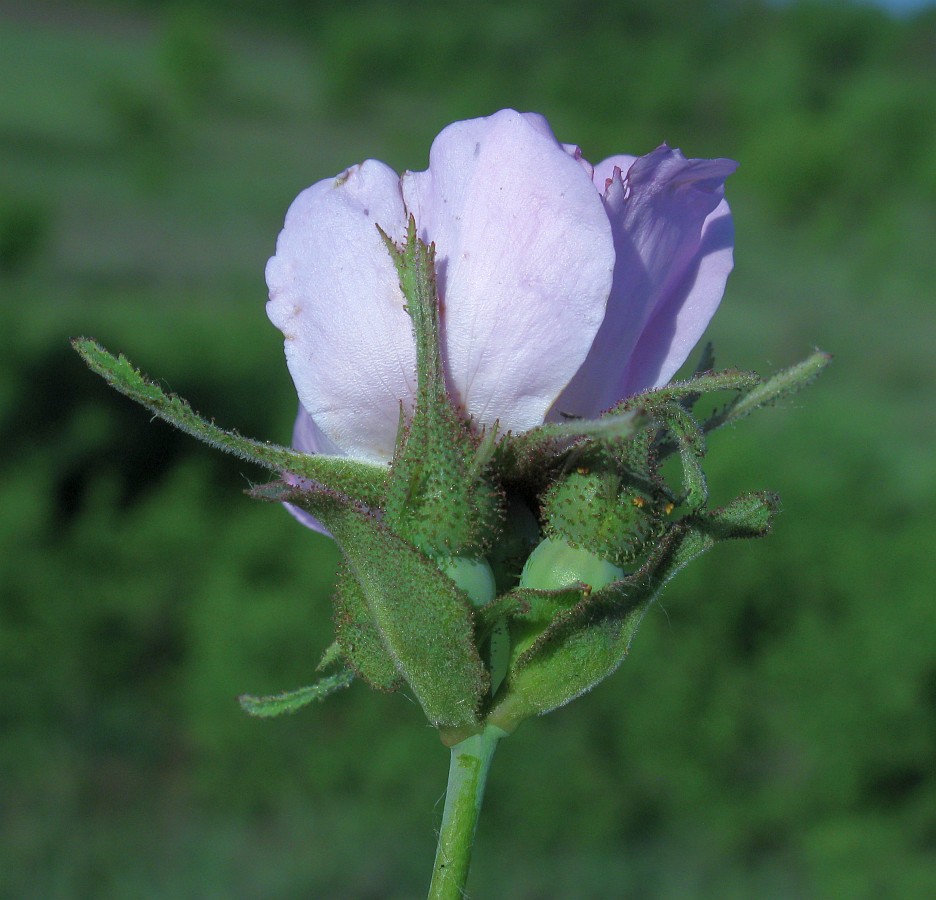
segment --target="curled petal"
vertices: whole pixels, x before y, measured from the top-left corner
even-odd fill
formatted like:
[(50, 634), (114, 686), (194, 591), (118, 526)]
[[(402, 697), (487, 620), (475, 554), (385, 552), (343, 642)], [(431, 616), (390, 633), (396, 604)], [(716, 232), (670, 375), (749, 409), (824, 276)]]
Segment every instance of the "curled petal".
[(614, 157), (595, 166), (595, 184), (601, 192), (614, 235), (616, 257), (614, 281), (604, 322), (581, 369), (553, 408), (552, 417), (561, 413), (591, 417), (635, 392), (667, 383), (692, 350), (719, 305), (732, 264), (733, 236), (730, 212), (723, 198), (725, 178), (737, 167), (730, 159), (687, 159), (664, 145), (645, 157)]
[[(293, 432), (292, 447), (305, 453), (315, 454), (342, 455), (340, 450), (324, 435), (304, 408), (300, 405)], [(330, 533), (317, 519), (307, 512), (292, 504), (284, 503), (285, 508), (300, 522), (315, 531), (330, 537)], [(308, 482), (289, 473), (285, 473), (284, 480), (291, 484), (301, 487), (309, 486)]]
[(656, 305), (632, 352), (621, 396), (627, 396), (649, 388), (665, 385), (686, 360), (702, 336), (723, 296), (727, 279), (733, 267), (733, 250), (734, 236), (733, 223), (727, 202), (722, 200), (704, 222), (698, 249), (692, 264), (686, 267), (681, 279)]
[(405, 227), (405, 215), (397, 173), (382, 163), (370, 160), (334, 178), (317, 183), (299, 195), (290, 208), (273, 257), (267, 265), (266, 275), (270, 293), (267, 315), (284, 334), (287, 362), (301, 403), (323, 436), (347, 456), (372, 462), (386, 462), (392, 457), (402, 404), (411, 408), (415, 385), (415, 351), (410, 324), (394, 265), (377, 229), (378, 223), (393, 239), (401, 240)]
[(543, 422), (546, 412), (585, 359), (605, 313), (615, 259), (610, 226), (599, 195), (589, 177), (590, 167), (557, 142), (543, 118), (505, 110), (487, 118), (455, 123), (444, 130), (433, 143), (428, 171), (404, 174), (402, 188), (407, 208), (414, 214), (422, 239), (435, 241), (440, 296), (443, 302), (443, 348), (452, 393), (476, 422), (489, 425), (498, 419), (502, 430), (524, 431)]

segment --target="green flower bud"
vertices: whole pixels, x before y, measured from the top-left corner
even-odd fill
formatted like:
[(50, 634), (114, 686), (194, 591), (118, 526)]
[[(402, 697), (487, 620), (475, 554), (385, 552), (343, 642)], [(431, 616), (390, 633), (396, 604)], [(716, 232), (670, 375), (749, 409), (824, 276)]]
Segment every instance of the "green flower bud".
[(444, 573), (468, 596), (475, 607), (480, 608), (493, 600), (496, 595), (496, 589), (494, 575), (490, 565), (483, 559), (460, 557), (444, 557), (436, 560), (440, 570)]
[(528, 558), (521, 577), (521, 586), (541, 590), (556, 590), (583, 584), (594, 590), (598, 590), (623, 577), (625, 573), (621, 568), (597, 556), (585, 548), (574, 546), (562, 539), (545, 538)]
[(498, 593), (506, 592), (517, 585), (525, 562), (541, 538), (539, 523), (527, 504), (516, 496), (510, 496), (507, 502), (503, 526), (498, 537), (487, 555), (494, 573)]
[(661, 533), (665, 515), (672, 510), (672, 504), (645, 489), (639, 490), (613, 471), (592, 471), (584, 467), (554, 483), (544, 497), (542, 506), (547, 535), (571, 542), (618, 566), (625, 566), (634, 562)]

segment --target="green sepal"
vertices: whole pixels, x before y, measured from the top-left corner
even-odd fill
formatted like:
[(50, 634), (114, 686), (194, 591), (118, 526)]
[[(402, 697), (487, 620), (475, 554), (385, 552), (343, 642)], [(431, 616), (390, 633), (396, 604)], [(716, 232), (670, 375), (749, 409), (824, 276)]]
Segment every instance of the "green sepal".
[(762, 383), (762, 379), (757, 373), (734, 369), (727, 369), (719, 371), (707, 371), (696, 373), (687, 380), (672, 382), (663, 387), (646, 391), (628, 398), (622, 405), (626, 409), (639, 408), (645, 406), (654, 407), (663, 403), (680, 402), (706, 394), (724, 391), (739, 391), (752, 389)]
[(655, 409), (654, 414), (675, 441), (680, 457), (683, 473), (684, 497), (682, 501), (689, 511), (693, 512), (703, 508), (708, 500), (707, 480), (701, 462), (706, 449), (704, 432), (692, 415), (678, 402), (670, 401)]
[(832, 361), (832, 355), (818, 350), (802, 361), (777, 373), (734, 400), (721, 410), (715, 413), (703, 423), (703, 430), (707, 432), (726, 424), (738, 421), (757, 409), (794, 394), (814, 381), (818, 376)]
[[(745, 494), (720, 509), (685, 518), (672, 525), (641, 568), (627, 577), (596, 592), (580, 591), (578, 602), (570, 603), (567, 595), (547, 626), (532, 640), (527, 637), (527, 646), (517, 645), (507, 678), (487, 721), (509, 731), (527, 717), (544, 714), (582, 695), (614, 672), (625, 658), (632, 639), (647, 609), (664, 587), (686, 565), (723, 539), (766, 535), (779, 502), (775, 494)], [(522, 600), (530, 602), (529, 592)]]
[(287, 472), (304, 479), (315, 481), (370, 505), (378, 505), (381, 501), (388, 472), (387, 467), (333, 456), (307, 454), (285, 447), (244, 437), (235, 431), (222, 429), (193, 410), (186, 400), (165, 391), (143, 375), (122, 355), (115, 356), (93, 340), (85, 338), (72, 339), (72, 345), (94, 372), (104, 378), (108, 384), (171, 425), (216, 448), (277, 472)]
[(648, 607), (667, 581), (680, 569), (715, 543), (714, 539), (680, 523), (671, 529), (652, 557), (638, 572), (597, 592), (582, 591), (578, 603), (557, 613), (545, 630), (514, 658), (499, 699), (486, 720), (510, 732), (525, 718), (550, 712), (587, 692), (614, 672), (625, 658), (631, 641)]
[(597, 419), (572, 419), (557, 423), (546, 423), (515, 436), (510, 433), (506, 439), (510, 444), (524, 452), (534, 452), (542, 446), (554, 441), (572, 441), (584, 438), (595, 440), (619, 440), (631, 437), (646, 424), (645, 417), (640, 414), (639, 410), (630, 409), (625, 411), (607, 414)]
[[(661, 534), (667, 497), (649, 481), (649, 476), (635, 475), (629, 470), (608, 465), (591, 466), (586, 465), (556, 480), (541, 498), (541, 509), (546, 537), (556, 538), (591, 552), (597, 557), (619, 567), (628, 567), (643, 554), (650, 542)], [(583, 582), (595, 585), (585, 577)]]
[(245, 694), (238, 697), (238, 701), (245, 712), (253, 716), (266, 718), (293, 713), (315, 701), (322, 701), (331, 694), (349, 686), (354, 678), (354, 673), (349, 670), (344, 670), (321, 679), (313, 685), (273, 695), (259, 696)]
[[(541, 471), (545, 461), (553, 463), (577, 443), (597, 443), (614, 444), (633, 438), (654, 422), (665, 418), (666, 422), (681, 430), (684, 447), (694, 446), (699, 457), (704, 453), (704, 435), (686, 411), (704, 393), (747, 390), (759, 385), (762, 381), (756, 373), (733, 369), (697, 371), (691, 378), (631, 396), (595, 420), (574, 419), (559, 423), (547, 423), (518, 435), (506, 434), (496, 449), (498, 469), (506, 479), (521, 480)], [(698, 481), (699, 469), (696, 465), (687, 488), (694, 509), (699, 498), (704, 496), (704, 481)], [(702, 364), (711, 364), (710, 349), (702, 358)]]
[(780, 499), (778, 494), (764, 491), (744, 494), (722, 507), (708, 511), (702, 516), (695, 520), (698, 527), (717, 540), (745, 539), (765, 536), (769, 533), (773, 518), (780, 509)]
[(321, 659), (316, 668), (316, 671), (322, 671), (343, 660), (343, 655), (340, 643), (336, 640), (325, 650)]
[(478, 612), (478, 629), (480, 634), (499, 618), (504, 617), (523, 624), (545, 626), (562, 610), (569, 608), (579, 602), (583, 591), (579, 588), (565, 588), (557, 590), (543, 590), (519, 587), (501, 595)]
[(345, 563), (341, 563), (338, 570), (336, 587), (333, 595), (334, 615), (337, 641), (344, 657), (361, 678), (374, 688), (385, 691), (396, 691), (405, 684), (393, 657), (381, 638), (380, 632), (376, 626), (362, 586)]
[[(659, 388), (654, 388), (629, 396), (604, 415), (610, 417), (643, 410), (653, 411), (666, 404), (677, 402), (684, 406), (689, 406), (703, 394), (727, 391), (741, 391), (753, 389), (763, 382), (758, 373), (730, 368), (714, 372), (710, 369), (698, 370), (686, 380), (671, 382)], [(705, 353), (699, 365), (704, 365), (713, 361), (713, 357)], [(705, 349), (710, 352), (710, 344)]]
[(553, 590), (542, 590), (530, 588), (519, 588), (511, 593), (516, 604), (512, 614), (504, 617), (508, 620), (510, 641), (508, 670), (538, 639), (545, 629), (560, 616), (576, 606), (589, 591), (584, 584)]
[(557, 639), (574, 629), (576, 625), (589, 623), (596, 612), (611, 604), (616, 606), (619, 613), (626, 615), (636, 605), (650, 602), (668, 580), (692, 560), (714, 544), (715, 538), (693, 526), (689, 519), (684, 519), (672, 526), (654, 549), (653, 553), (637, 571), (597, 591), (582, 590), (578, 603), (560, 612), (527, 651), (517, 658), (517, 669), (522, 670), (551, 648)]
[(432, 557), (479, 557), (486, 552), (500, 520), (502, 496), (486, 475), (496, 436), (494, 428), (486, 435), (476, 435), (447, 392), (440, 343), (440, 315), (434, 259), (434, 245), (427, 245), (417, 236), (415, 220), (410, 215), (405, 243), (399, 247), (381, 230), (384, 242), (397, 270), (400, 287), (406, 301), (405, 308), (411, 318), (416, 349), (417, 389), (412, 421), (400, 427), (383, 505), (385, 520), (393, 531)]
[(595, 420), (573, 419), (564, 422), (543, 424), (520, 434), (507, 433), (496, 447), (495, 454), (498, 469), (507, 479), (520, 481), (540, 472), (547, 466), (553, 463), (580, 442), (598, 442), (615, 443), (627, 440), (645, 428), (650, 420), (641, 409), (629, 409), (609, 413)]
[[(411, 688), (430, 722), (438, 728), (457, 728), (477, 725), (479, 705), (489, 686), (489, 677), (475, 646), (473, 614), (470, 601), (429, 558), (394, 533), (370, 511), (335, 492), (319, 489), (301, 490), (281, 482), (254, 489), (251, 494), (262, 499), (290, 502), (312, 513), (334, 535), (350, 574), (355, 580), (365, 601), (370, 621), (398, 671)], [(363, 668), (354, 648), (343, 644), (343, 651), (351, 666)]]

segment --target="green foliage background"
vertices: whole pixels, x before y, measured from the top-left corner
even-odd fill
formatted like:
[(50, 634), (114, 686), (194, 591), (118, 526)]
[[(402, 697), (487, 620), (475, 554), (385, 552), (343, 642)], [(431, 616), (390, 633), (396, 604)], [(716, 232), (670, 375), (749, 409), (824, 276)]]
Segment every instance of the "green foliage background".
[(263, 475), (172, 432), (92, 378), (66, 344), (70, 334), (93, 334), (225, 424), (276, 441), (288, 438), (296, 405), (276, 330), (265, 321), (263, 271), (287, 206), (300, 189), (370, 155), (402, 168), (424, 168), (430, 140), (447, 122), (508, 106), (545, 112), (562, 139), (579, 143), (589, 158), (650, 150), (664, 139), (693, 156), (732, 156), (743, 164), (728, 186), (737, 226), (737, 268), (711, 334), (721, 363), (770, 371), (821, 347), (837, 354), (835, 366), (802, 398), (713, 439), (708, 471), (717, 500), (760, 487), (779, 490), (786, 509), (767, 541), (719, 548), (680, 577), (646, 621), (623, 671), (588, 697), (519, 731), (498, 751), (471, 885), (478, 898), (927, 896), (936, 893), (936, 643), (933, 295), (936, 273), (936, 13), (903, 21), (857, 5), (627, 0), (444, 4), (406, 2), (41, 3), (0, 2), (0, 719), (0, 895), (14, 897), (415, 897), (427, 886), (448, 756), (407, 696), (378, 696), (359, 686), (303, 714), (272, 722), (245, 718), (233, 697), (304, 685), (330, 636), (329, 593), (337, 557), (330, 543), (240, 492)]

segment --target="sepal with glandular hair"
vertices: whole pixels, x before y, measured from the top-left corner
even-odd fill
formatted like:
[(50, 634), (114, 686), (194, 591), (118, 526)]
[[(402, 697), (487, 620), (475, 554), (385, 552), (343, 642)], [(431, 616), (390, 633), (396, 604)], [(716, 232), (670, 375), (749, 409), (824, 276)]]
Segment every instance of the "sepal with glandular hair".
[(620, 411), (613, 411), (595, 420), (575, 419), (557, 423), (549, 422), (517, 435), (509, 433), (497, 444), (494, 455), (495, 468), (508, 480), (519, 481), (538, 478), (545, 466), (554, 464), (574, 448), (588, 443), (615, 442), (626, 440), (640, 433), (648, 425), (648, 419), (639, 408)]
[[(354, 672), (347, 668), (342, 668), (337, 672), (321, 678), (312, 685), (271, 695), (259, 696), (248, 694), (241, 695), (238, 700), (244, 711), (255, 717), (268, 718), (293, 713), (315, 701), (321, 701), (337, 691), (348, 687), (354, 679)], [(326, 649), (317, 667), (319, 672), (342, 662), (341, 647), (335, 642)]]
[(348, 687), (354, 679), (354, 673), (346, 669), (332, 675), (324, 677), (313, 685), (273, 695), (258, 696), (247, 694), (242, 695), (237, 699), (245, 712), (256, 717), (267, 718), (293, 713), (315, 701), (321, 701), (337, 691)]
[(674, 505), (668, 493), (649, 480), (610, 468), (595, 469), (581, 467), (553, 483), (544, 495), (542, 510), (547, 536), (588, 550), (599, 558), (617, 567), (630, 565), (641, 556), (662, 532), (667, 513)]
[(811, 384), (832, 361), (832, 354), (817, 350), (808, 357), (794, 365), (778, 372), (737, 397), (725, 407), (714, 414), (703, 423), (703, 431), (708, 432), (726, 424), (738, 422), (757, 409), (770, 405), (794, 394)]
[[(371, 511), (335, 492), (318, 489), (300, 489), (280, 482), (254, 489), (251, 494), (260, 499), (293, 503), (311, 513), (328, 528), (340, 547), (352, 586), (352, 615), (359, 617), (356, 628), (343, 629), (339, 620), (338, 638), (344, 657), (360, 674), (372, 679), (374, 671), (382, 673), (374, 682), (387, 688), (388, 660), (413, 692), (431, 723), (438, 728), (461, 728), (478, 725), (480, 701), (489, 688), (489, 677), (475, 645), (472, 606), (466, 595), (428, 557), (388, 529)], [(366, 642), (354, 639), (363, 632), (371, 638)]]
[[(746, 494), (720, 509), (706, 510), (708, 494), (701, 461), (706, 451), (705, 429), (691, 413), (696, 400), (708, 392), (733, 390), (741, 393), (726, 409), (736, 409), (748, 393), (758, 390), (762, 398), (777, 393), (750, 372), (705, 370), (684, 381), (632, 397), (609, 414), (616, 419), (630, 412), (642, 426), (629, 436), (588, 439), (588, 423), (582, 423), (582, 438), (552, 449), (552, 475), (544, 475), (546, 486), (540, 493), (540, 513), (545, 536), (526, 561), (518, 589), (507, 594), (499, 612), (510, 622), (511, 649), (505, 681), (494, 699), (488, 721), (508, 730), (530, 715), (546, 713), (590, 689), (613, 672), (623, 660), (644, 613), (668, 581), (685, 565), (720, 540), (761, 536), (767, 532), (780, 503), (774, 494)], [(659, 475), (660, 458), (678, 452), (682, 463), (682, 491), (674, 494)], [(483, 615), (487, 620), (499, 606), (494, 604)]]
[[(508, 622), (510, 643), (504, 683), (494, 695), (486, 721), (508, 730), (530, 715), (543, 714), (582, 694), (613, 673), (623, 659), (644, 613), (670, 579), (686, 564), (722, 539), (762, 536), (780, 505), (773, 494), (748, 494), (720, 509), (705, 512), (707, 488), (701, 462), (706, 450), (705, 429), (691, 414), (698, 398), (714, 391), (737, 391), (740, 396), (725, 409), (745, 409), (744, 398), (756, 389), (761, 403), (778, 394), (775, 388), (752, 373), (731, 370), (713, 372), (710, 355), (704, 369), (690, 379), (636, 396), (601, 419), (548, 425), (528, 435), (510, 436), (497, 449), (496, 460), (505, 482), (539, 494), (544, 539), (528, 556), (519, 585), (480, 611), (479, 639)], [(659, 460), (676, 451), (682, 461), (683, 491), (675, 495), (659, 477)], [(676, 522), (671, 519), (677, 505), (688, 515)], [(785, 379), (784, 391), (796, 385)], [(628, 575), (621, 566), (637, 569)]]
[(376, 507), (381, 502), (387, 475), (386, 467), (336, 456), (306, 454), (289, 448), (244, 437), (235, 431), (223, 429), (194, 411), (186, 400), (165, 391), (154, 382), (143, 375), (122, 355), (115, 356), (95, 341), (87, 338), (72, 339), (72, 345), (92, 371), (104, 378), (109, 385), (177, 428), (218, 449), (279, 473), (287, 472), (299, 478), (321, 483)]
[(440, 319), (433, 246), (424, 244), (417, 236), (415, 220), (410, 216), (405, 244), (398, 246), (386, 235), (382, 236), (397, 270), (407, 312), (411, 318), (416, 349), (417, 375), (416, 403), (411, 421), (399, 429), (384, 506), (385, 521), (393, 531), (458, 575), (465, 569), (450, 559), (469, 558), (478, 562), (490, 546), (501, 515), (501, 495), (487, 476), (494, 437), (474, 434), (467, 420), (457, 411), (447, 390), (440, 346)]
[[(640, 569), (596, 590), (584, 584), (577, 589), (548, 590), (522, 589), (515, 594), (518, 605), (512, 616), (513, 645), (510, 666), (504, 686), (496, 697), (487, 721), (509, 732), (526, 717), (545, 714), (585, 693), (613, 673), (626, 657), (631, 641), (647, 609), (667, 583), (683, 567), (723, 539), (765, 535), (777, 506), (776, 496), (768, 494), (744, 495), (722, 509), (686, 518), (670, 527)], [(551, 613), (544, 628), (540, 625), (545, 611)]]
[(337, 642), (349, 664), (371, 687), (386, 691), (395, 691), (406, 683), (398, 668), (395, 659), (385, 643), (368, 602), (368, 596), (354, 572), (345, 562), (338, 567), (336, 587), (333, 595), (334, 617)]

